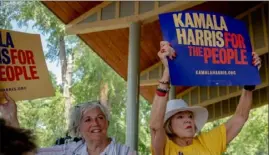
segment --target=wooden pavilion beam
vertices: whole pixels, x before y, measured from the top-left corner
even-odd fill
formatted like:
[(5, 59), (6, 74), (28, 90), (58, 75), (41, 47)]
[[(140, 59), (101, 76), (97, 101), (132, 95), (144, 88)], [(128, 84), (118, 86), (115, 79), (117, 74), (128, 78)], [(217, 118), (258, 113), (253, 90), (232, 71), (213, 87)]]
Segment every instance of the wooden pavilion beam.
[(193, 1), (181, 1), (165, 2), (151, 1), (145, 2), (141, 1), (127, 2), (121, 1), (115, 2), (111, 1), (107, 1), (100, 4), (83, 14), (66, 25), (66, 32), (69, 34), (82, 34), (101, 31), (119, 29), (128, 27), (130, 23), (135, 22), (140, 22), (143, 24), (147, 23), (152, 22), (158, 19), (158, 15), (166, 12), (178, 10), (184, 10), (192, 7), (199, 4), (204, 3), (203, 1), (191, 2)]

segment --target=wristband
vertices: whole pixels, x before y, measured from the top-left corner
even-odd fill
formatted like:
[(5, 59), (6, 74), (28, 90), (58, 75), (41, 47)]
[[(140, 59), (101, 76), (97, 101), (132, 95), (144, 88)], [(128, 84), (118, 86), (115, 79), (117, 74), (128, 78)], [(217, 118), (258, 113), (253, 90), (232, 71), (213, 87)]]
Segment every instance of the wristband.
[(166, 93), (164, 92), (158, 91), (157, 89), (156, 93), (157, 95), (162, 97), (166, 95)]
[(164, 84), (170, 84), (169, 81), (164, 82), (166, 81), (159, 81), (159, 83)]
[(165, 93), (169, 92), (169, 88), (164, 89), (159, 87), (158, 86), (157, 91), (159, 91)]
[(255, 90), (256, 86), (254, 85), (245, 85), (244, 88), (246, 90), (251, 91)]
[(156, 93), (157, 95), (162, 97), (166, 95), (169, 91), (169, 88), (165, 89), (163, 89), (159, 87), (158, 87), (156, 91)]

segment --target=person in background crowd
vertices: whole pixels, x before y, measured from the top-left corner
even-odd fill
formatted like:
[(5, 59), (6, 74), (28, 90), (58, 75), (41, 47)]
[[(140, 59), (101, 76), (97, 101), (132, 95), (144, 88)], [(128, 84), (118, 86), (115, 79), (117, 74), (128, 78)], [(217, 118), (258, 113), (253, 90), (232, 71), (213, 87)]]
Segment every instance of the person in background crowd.
[(5, 120), (1, 119), (0, 120), (0, 155), (34, 155), (35, 152), (37, 147), (36, 146), (34, 142), (35, 138), (30, 130), (22, 129), (13, 127), (6, 124)]

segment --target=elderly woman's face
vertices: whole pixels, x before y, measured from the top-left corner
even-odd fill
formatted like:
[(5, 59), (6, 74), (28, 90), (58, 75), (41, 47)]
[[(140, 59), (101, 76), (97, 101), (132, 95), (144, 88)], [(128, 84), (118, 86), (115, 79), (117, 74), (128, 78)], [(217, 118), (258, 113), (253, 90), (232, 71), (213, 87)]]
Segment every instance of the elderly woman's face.
[(181, 138), (194, 137), (196, 130), (193, 114), (193, 113), (188, 111), (184, 111), (176, 114), (171, 118), (171, 124), (172, 132), (176, 135)]
[(83, 113), (83, 117), (81, 121), (82, 121), (80, 125), (80, 131), (82, 135), (82, 137), (86, 140), (99, 140), (107, 137), (108, 122), (105, 117), (105, 116), (102, 111), (98, 108), (95, 108), (87, 110)]

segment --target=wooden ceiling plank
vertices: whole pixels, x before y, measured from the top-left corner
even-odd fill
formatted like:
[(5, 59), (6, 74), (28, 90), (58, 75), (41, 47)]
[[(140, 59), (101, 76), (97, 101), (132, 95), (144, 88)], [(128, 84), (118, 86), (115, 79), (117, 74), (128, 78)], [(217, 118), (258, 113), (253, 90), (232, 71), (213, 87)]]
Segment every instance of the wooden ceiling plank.
[[(102, 55), (103, 50), (97, 45), (99, 44), (96, 44), (96, 42), (90, 38), (87, 34), (83, 34), (85, 35), (80, 35), (80, 36), (84, 41), (93, 51), (99, 55), (100, 53)], [(96, 51), (101, 51), (97, 53)]]
[(111, 58), (110, 59), (106, 53), (107, 51), (105, 47), (100, 44), (99, 44), (98, 40), (99, 42), (99, 38), (97, 38), (96, 34), (89, 34), (87, 35), (88, 39), (87, 40), (88, 44), (92, 47), (94, 51), (96, 51), (98, 50), (98, 53), (96, 52), (98, 56), (99, 55), (109, 66), (111, 62), (108, 62)]
[[(91, 2), (90, 4), (88, 1), (77, 1), (80, 6), (84, 9), (84, 12), (82, 13), (84, 13), (89, 10), (89, 9), (94, 7), (95, 5), (99, 5), (97, 4), (93, 4), (93, 6)], [(101, 4), (101, 1), (100, 2)]]
[(102, 3), (104, 1), (89, 1), (91, 2), (87, 1), (79, 1), (79, 4), (86, 9), (84, 10), (87, 11), (92, 8), (93, 8), (98, 5)]
[(118, 47), (120, 47), (120, 52), (121, 50), (120, 55), (121, 53), (120, 57), (128, 57), (128, 41), (124, 35), (123, 36), (123, 31), (121, 30), (115, 30), (111, 31), (105, 31), (106, 35), (111, 39), (109, 40)]
[[(120, 37), (116, 39), (121, 39), (119, 40), (115, 40), (116, 38), (115, 36), (117, 33), (110, 31), (104, 31), (99, 34), (103, 36), (102, 38), (107, 38), (108, 42), (107, 42), (109, 46), (108, 48), (110, 48), (109, 50), (114, 52), (110, 52), (112, 57), (113, 54), (114, 58), (115, 56), (118, 63), (125, 62), (129, 61), (125, 59), (124, 58), (122, 54), (124, 52), (120, 52), (123, 50), (124, 43), (125, 44), (127, 43), (120, 40), (122, 39)], [(112, 32), (112, 34), (108, 35), (109, 32)], [(126, 62), (125, 64), (127, 64)]]
[(97, 51), (98, 49), (98, 53), (96, 52), (98, 56), (104, 60), (108, 65), (112, 67), (112, 69), (122, 77), (123, 77), (122, 74), (120, 74), (122, 71), (113, 65), (113, 61), (114, 62), (109, 56), (109, 55), (105, 54), (107, 53), (107, 49), (102, 46), (103, 45), (98, 43), (102, 40), (95, 34), (89, 34), (87, 35), (86, 36), (87, 44), (93, 49), (91, 50)]
[[(125, 40), (123, 40), (127, 43), (124, 45), (126, 45), (124, 49), (127, 49), (123, 51), (126, 57), (126, 59), (128, 59), (129, 41), (129, 37), (128, 39), (129, 35), (128, 37), (129, 33), (129, 29), (127, 28), (124, 29), (116, 30), (116, 32), (114, 32), (119, 34), (117, 35), (124, 36)], [(142, 41), (140, 44), (140, 71), (142, 70), (141, 68), (144, 68), (145, 64), (145, 62), (148, 62), (149, 61), (148, 57), (146, 57), (145, 53), (145, 49), (142, 47), (143, 45)], [(114, 29), (113, 31), (115, 31)], [(142, 33), (141, 34), (142, 36)]]
[(62, 9), (65, 14), (69, 17), (69, 21), (74, 19), (78, 17), (79, 15), (74, 9), (67, 4), (67, 2), (61, 1), (59, 2), (57, 2), (56, 5), (58, 5), (58, 8)]
[(144, 69), (148, 68), (148, 66), (153, 65), (157, 62), (159, 58), (158, 59), (157, 53), (159, 49), (159, 45), (157, 46), (154, 45), (154, 44), (156, 41), (158, 45), (159, 44), (159, 40), (156, 40), (157, 37), (156, 36), (152, 36), (153, 34), (152, 30), (152, 26), (150, 25), (151, 26), (144, 25), (142, 29), (142, 34), (141, 34), (143, 38), (143, 41), (145, 45), (145, 48), (148, 48), (146, 49), (145, 50), (147, 57), (148, 61), (147, 59), (146, 65), (141, 68), (141, 69), (145, 70)]
[(76, 1), (67, 1), (67, 4), (76, 11), (79, 15), (84, 13), (84, 12), (88, 10), (86, 9), (80, 5), (80, 3)]
[(64, 22), (65, 24), (68, 23), (69, 19), (63, 10), (59, 8), (57, 4), (55, 3), (57, 2), (51, 1), (42, 1), (42, 3), (46, 5), (48, 9), (49, 8), (52, 12), (53, 14), (57, 16), (60, 20)]
[[(97, 53), (98, 53), (99, 56), (105, 60), (109, 60), (108, 59), (106, 52), (107, 52), (105, 47), (103, 46), (101, 46), (103, 45), (99, 43), (100, 39), (98, 38), (96, 33), (91, 33), (93, 34), (89, 34), (85, 35), (87, 36), (87, 43), (88, 43), (90, 47), (94, 47), (97, 48), (93, 50)], [(96, 52), (97, 51), (99, 52)]]
[[(108, 46), (107, 50), (110, 52), (108, 52), (111, 57), (113, 57), (115, 66), (117, 66), (119, 67), (121, 71), (126, 70), (126, 69), (128, 65), (128, 59), (125, 58), (121, 55), (122, 51), (121, 53), (122, 47), (121, 49), (122, 44), (127, 43), (125, 42), (121, 42), (119, 41), (116, 43), (120, 45), (118, 46), (114, 45), (117, 44), (114, 42), (112, 37), (107, 35), (105, 31), (98, 33), (100, 38), (102, 39), (100, 40), (105, 40), (107, 41), (103, 42), (103, 45), (108, 45)], [(126, 73), (125, 75), (124, 73), (124, 77), (127, 77)]]
[[(141, 50), (141, 55), (143, 56), (146, 61), (143, 61), (142, 64), (140, 68), (140, 72), (144, 70), (149, 66), (154, 64), (154, 62), (152, 58), (156, 56), (154, 55), (156, 55), (158, 54), (151, 51), (150, 48), (151, 50), (151, 46), (147, 46), (150, 45), (145, 41), (146, 42), (141, 42), (141, 48), (144, 50)], [(151, 52), (152, 52), (152, 53), (149, 53)]]
[(159, 42), (157, 42), (158, 46), (160, 46), (160, 41), (164, 40), (163, 39), (162, 32), (161, 31), (160, 22), (159, 21), (155, 21), (153, 25), (151, 25), (155, 27), (153, 30), (154, 34), (156, 38), (156, 40), (159, 40)]
[[(125, 47), (122, 49), (126, 49), (121, 51), (121, 53), (124, 53), (124, 55), (127, 59), (128, 57), (129, 44), (128, 37), (130, 36), (127, 36), (129, 32), (128, 33), (129, 29), (127, 28), (124, 29), (108, 31), (105, 32), (111, 32), (118, 36), (118, 38), (122, 38), (124, 39), (120, 42), (122, 42), (125, 44), (120, 44), (120, 45), (118, 44), (117, 46), (121, 47)], [(149, 60), (150, 62), (150, 56), (147, 56), (147, 54), (144, 47), (143, 46), (144, 43), (142, 42), (140, 42), (140, 71), (142, 67), (143, 69), (145, 65), (146, 62), (147, 64)], [(112, 38), (114, 39), (110, 39), (113, 40), (120, 40), (116, 38)], [(142, 27), (141, 29), (141, 38), (142, 36)], [(110, 36), (114, 34), (109, 34), (109, 36)], [(127, 63), (128, 65), (128, 62)]]
[[(118, 57), (115, 57), (114, 51), (108, 48), (108, 46), (110, 43), (104, 34), (103, 34), (99, 32), (97, 33), (96, 34), (95, 40), (99, 45), (99, 46), (103, 47), (104, 51), (106, 54), (108, 58), (109, 64), (112, 68), (116, 68), (114, 69), (120, 72), (117, 73), (121, 73), (121, 77), (122, 75), (125, 79), (126, 77), (126, 72), (124, 67), (126, 67), (126, 64), (123, 64)], [(112, 46), (110, 47), (114, 48), (116, 47)]]
[[(124, 29), (116, 30), (104, 31), (106, 32), (108, 36), (117, 36), (109, 39), (113, 42), (114, 42), (115, 45), (119, 47), (123, 47), (121, 49), (122, 56), (124, 56), (125, 57), (127, 61), (126, 64), (128, 64), (128, 54), (129, 46), (128, 39), (129, 41), (127, 34), (128, 36), (128, 30), (130, 30), (126, 28)], [(141, 71), (141, 67), (145, 66), (144, 64), (149, 61), (148, 57), (145, 54), (145, 52), (143, 48), (142, 47), (143, 43), (141, 44), (140, 42), (140, 69)]]
[(140, 87), (140, 92), (145, 99), (150, 103), (154, 102), (153, 101), (153, 98), (155, 94), (156, 88), (156, 86), (142, 86), (144, 87)]
[[(107, 57), (106, 53), (104, 53), (105, 49), (97, 43), (100, 40), (98, 39), (97, 40), (97, 41), (92, 38), (97, 38), (95, 35), (96, 34), (87, 35), (89, 34), (82, 34), (84, 35), (80, 35), (80, 36), (85, 43), (86, 44), (102, 59), (105, 63), (112, 67), (112, 69), (122, 77), (124, 77), (120, 74), (121, 72), (121, 70), (119, 70), (112, 65), (110, 64), (113, 64), (113, 60), (112, 62), (111, 59)], [(99, 52), (96, 52), (97, 51)]]
[[(141, 41), (140, 45), (141, 43), (141, 55), (145, 57), (146, 57), (147, 61), (147, 64), (153, 64), (155, 63), (151, 60), (153, 59), (149, 59), (153, 56), (151, 52), (151, 55), (149, 51), (150, 47), (149, 48), (148, 43), (145, 41)], [(140, 71), (144, 70), (144, 69), (146, 66), (147, 65), (143, 65), (140, 67)]]

